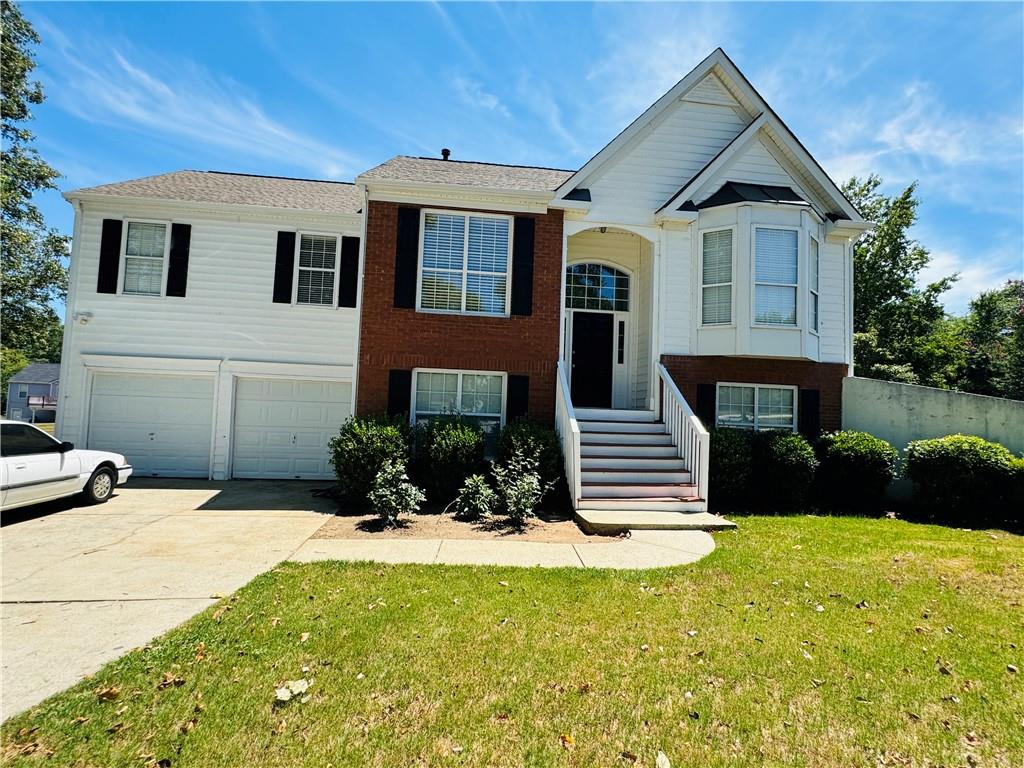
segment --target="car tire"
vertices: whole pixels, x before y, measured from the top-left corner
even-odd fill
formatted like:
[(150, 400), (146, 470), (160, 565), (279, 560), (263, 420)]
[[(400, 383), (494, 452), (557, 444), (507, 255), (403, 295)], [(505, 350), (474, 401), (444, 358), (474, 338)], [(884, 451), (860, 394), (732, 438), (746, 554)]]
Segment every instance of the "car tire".
[(91, 504), (105, 503), (111, 497), (116, 486), (117, 479), (114, 471), (108, 467), (100, 467), (92, 474), (83, 490), (84, 497)]

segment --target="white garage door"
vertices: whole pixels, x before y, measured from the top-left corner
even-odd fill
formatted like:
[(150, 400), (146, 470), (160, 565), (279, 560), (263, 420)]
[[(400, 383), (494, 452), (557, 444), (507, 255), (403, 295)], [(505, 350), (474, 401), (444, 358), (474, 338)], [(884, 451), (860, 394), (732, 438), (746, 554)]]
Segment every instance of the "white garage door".
[(238, 378), (235, 393), (235, 412), (232, 473), (235, 478), (326, 479), (334, 476), (328, 453), (328, 443), (351, 412), (352, 386), (347, 382), (263, 378)]
[(214, 377), (193, 376), (98, 373), (93, 378), (87, 447), (123, 453), (134, 468), (134, 476), (208, 477), (212, 430)]

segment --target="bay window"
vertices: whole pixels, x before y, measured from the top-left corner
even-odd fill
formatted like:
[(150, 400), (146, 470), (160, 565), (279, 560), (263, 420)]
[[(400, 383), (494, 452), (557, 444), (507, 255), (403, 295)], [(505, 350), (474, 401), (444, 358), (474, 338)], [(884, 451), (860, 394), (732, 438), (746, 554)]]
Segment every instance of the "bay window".
[(740, 384), (719, 384), (717, 388), (716, 426), (756, 430), (781, 430), (796, 431), (796, 387)]
[(733, 231), (729, 229), (705, 232), (702, 235), (702, 257), (701, 280), (702, 284), (701, 303), (701, 321), (704, 325), (727, 324), (732, 323), (732, 276), (733, 254)]
[(797, 322), (798, 248), (798, 235), (797, 230), (755, 227), (755, 277), (754, 320), (759, 324), (796, 326)]
[(811, 236), (809, 240), (809, 257), (808, 282), (809, 290), (808, 319), (810, 330), (819, 332), (819, 245), (817, 240)]
[(423, 215), (418, 309), (450, 312), (501, 315), (508, 314), (511, 221), (511, 217), (485, 214), (462, 214), (424, 211)]

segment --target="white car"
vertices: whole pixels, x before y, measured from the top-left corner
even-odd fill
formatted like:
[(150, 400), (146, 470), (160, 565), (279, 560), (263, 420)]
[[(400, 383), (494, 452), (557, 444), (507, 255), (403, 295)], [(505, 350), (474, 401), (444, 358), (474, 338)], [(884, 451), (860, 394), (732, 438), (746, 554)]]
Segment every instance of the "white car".
[(81, 493), (89, 503), (102, 503), (110, 498), (116, 485), (125, 483), (133, 471), (124, 456), (111, 452), (75, 449), (72, 443), (58, 441), (43, 431), (27, 423), (3, 420), (0, 424), (0, 509), (7, 510)]

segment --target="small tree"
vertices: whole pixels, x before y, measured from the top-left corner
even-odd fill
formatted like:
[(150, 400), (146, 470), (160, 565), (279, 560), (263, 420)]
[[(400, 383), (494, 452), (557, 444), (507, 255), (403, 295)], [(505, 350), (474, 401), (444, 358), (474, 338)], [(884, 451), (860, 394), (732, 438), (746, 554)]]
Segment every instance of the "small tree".
[(368, 498), (372, 511), (386, 524), (392, 527), (396, 526), (401, 515), (415, 513), (426, 498), (421, 490), (410, 482), (404, 462), (388, 459), (383, 464), (376, 476)]

